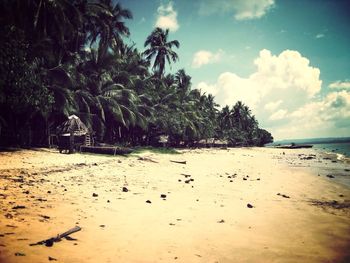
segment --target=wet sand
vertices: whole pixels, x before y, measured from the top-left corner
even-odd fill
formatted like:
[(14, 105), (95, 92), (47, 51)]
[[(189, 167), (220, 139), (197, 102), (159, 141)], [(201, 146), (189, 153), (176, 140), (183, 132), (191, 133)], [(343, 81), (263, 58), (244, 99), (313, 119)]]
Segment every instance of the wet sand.
[[(262, 148), (212, 149), (183, 150), (180, 154), (158, 154), (147, 152), (129, 157), (83, 154), (65, 155), (53, 150), (44, 149), (0, 153), (0, 262), (120, 262), (350, 262), (350, 189), (337, 179), (350, 177), (349, 164), (329, 160), (310, 149), (287, 150)], [(49, 248), (44, 245), (32, 246), (28, 245), (52, 237), (75, 226), (80, 226), (82, 230), (71, 235), (74, 240), (63, 239)], [(186, 161), (186, 165), (170, 161)]]

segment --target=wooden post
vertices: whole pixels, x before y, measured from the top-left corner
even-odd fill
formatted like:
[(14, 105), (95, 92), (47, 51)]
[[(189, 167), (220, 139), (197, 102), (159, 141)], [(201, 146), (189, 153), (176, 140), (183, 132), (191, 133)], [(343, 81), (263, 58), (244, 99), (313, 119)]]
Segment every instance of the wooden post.
[(71, 131), (70, 133), (69, 144), (69, 153), (74, 153), (74, 132)]

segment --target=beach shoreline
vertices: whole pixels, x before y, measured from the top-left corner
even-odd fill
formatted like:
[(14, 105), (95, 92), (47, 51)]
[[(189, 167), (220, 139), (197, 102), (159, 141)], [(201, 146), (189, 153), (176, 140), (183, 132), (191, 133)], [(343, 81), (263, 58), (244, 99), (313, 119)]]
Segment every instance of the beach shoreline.
[[(161, 154), (147, 151), (127, 157), (76, 153), (72, 155), (60, 154), (53, 149), (24, 150), (0, 153), (0, 262), (49, 262), (49, 257), (62, 262), (330, 262), (347, 262), (350, 258), (350, 216), (350, 192), (347, 181), (350, 176), (349, 164), (328, 158), (312, 149), (287, 150), (268, 148), (230, 148), (226, 149), (191, 149), (179, 150), (181, 154)], [(70, 236), (78, 240), (63, 240), (52, 247), (38, 246), (29, 246), (29, 244), (54, 236), (76, 226), (80, 226), (82, 230)]]

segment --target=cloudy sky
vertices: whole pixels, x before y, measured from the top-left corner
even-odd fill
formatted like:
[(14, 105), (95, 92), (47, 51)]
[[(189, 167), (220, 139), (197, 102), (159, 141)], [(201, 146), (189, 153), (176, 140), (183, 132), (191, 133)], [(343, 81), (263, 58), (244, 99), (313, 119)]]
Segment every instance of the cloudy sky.
[(131, 10), (134, 16), (132, 21), (127, 22), (131, 32), (130, 41), (134, 42), (140, 51), (144, 50), (143, 43), (154, 27), (169, 28), (171, 40), (177, 39), (181, 45), (177, 52), (181, 60), (166, 70), (174, 72), (183, 67), (192, 77), (192, 87), (214, 95), (217, 102), (222, 106), (235, 104), (236, 100), (241, 100), (250, 107), (262, 127), (270, 131), (276, 139), (308, 138), (315, 137), (337, 137), (350, 136), (350, 0), (172, 0), (121, 0), (122, 6)]

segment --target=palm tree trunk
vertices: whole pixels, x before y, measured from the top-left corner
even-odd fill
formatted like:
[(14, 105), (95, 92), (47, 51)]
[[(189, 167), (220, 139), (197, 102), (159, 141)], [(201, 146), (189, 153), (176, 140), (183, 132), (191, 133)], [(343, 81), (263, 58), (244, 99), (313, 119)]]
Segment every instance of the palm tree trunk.
[(40, 0), (38, 8), (35, 16), (34, 23), (34, 28), (36, 29), (38, 21), (40, 10), (42, 5), (42, 1), (44, 0)]

